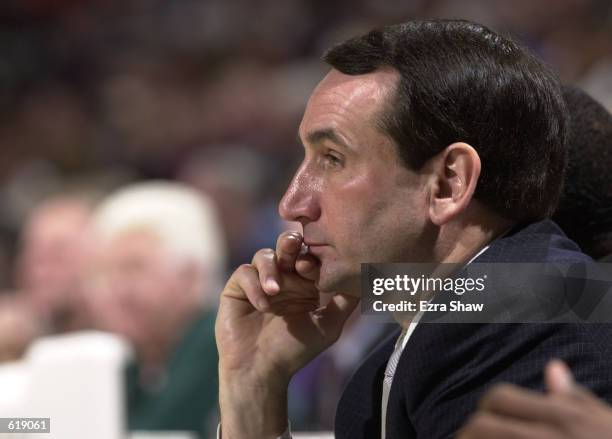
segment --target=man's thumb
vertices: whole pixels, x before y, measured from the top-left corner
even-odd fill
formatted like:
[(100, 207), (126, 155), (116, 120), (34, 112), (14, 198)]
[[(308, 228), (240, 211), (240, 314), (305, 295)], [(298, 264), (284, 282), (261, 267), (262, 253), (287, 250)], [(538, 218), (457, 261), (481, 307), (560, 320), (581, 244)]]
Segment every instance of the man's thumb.
[(552, 393), (574, 393), (577, 389), (577, 385), (569, 368), (563, 361), (555, 359), (548, 363), (545, 370), (545, 378), (547, 389)]

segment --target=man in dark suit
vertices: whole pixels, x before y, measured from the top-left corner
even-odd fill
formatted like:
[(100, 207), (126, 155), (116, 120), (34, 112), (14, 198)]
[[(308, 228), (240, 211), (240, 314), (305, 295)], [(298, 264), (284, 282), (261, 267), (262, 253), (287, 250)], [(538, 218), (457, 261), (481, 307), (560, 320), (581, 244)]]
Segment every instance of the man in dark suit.
[[(515, 43), (477, 24), (463, 21), (417, 21), (389, 27), (343, 42), (324, 55), (332, 70), (315, 89), (307, 105), (299, 132), (306, 154), (279, 206), (283, 218), (302, 223), (303, 233), (282, 234), (275, 249), (264, 249), (233, 273), (223, 292), (215, 329), (219, 354), (221, 420), (223, 439), (288, 437), (286, 389), (293, 374), (336, 340), (361, 294), (360, 267), (361, 262), (470, 262), (582, 262), (589, 259), (547, 218), (555, 210), (565, 167), (566, 109), (557, 80), (540, 62)], [(489, 385), (503, 380), (541, 388), (541, 368), (550, 355), (562, 355), (588, 384), (603, 395), (612, 398), (611, 377), (605, 370), (611, 355), (601, 348), (609, 343), (612, 331), (595, 331), (574, 325), (443, 324), (408, 322), (363, 363), (345, 391), (336, 416), (336, 438), (437, 438), (453, 436)], [(324, 306), (320, 306), (321, 293), (333, 293)]]
[[(543, 390), (542, 370), (547, 361), (552, 357), (563, 358), (576, 372), (576, 379), (586, 385), (594, 392), (612, 401), (612, 370), (606, 366), (611, 357), (612, 328), (605, 324), (452, 324), (423, 322), (419, 324), (407, 343), (398, 365), (387, 408), (386, 433), (388, 438), (450, 438), (474, 411), (483, 392), (498, 382), (520, 383), (529, 388)], [(338, 408), (336, 419), (336, 438), (370, 438), (379, 429), (381, 390), (377, 383), (381, 381), (395, 340), (392, 338), (363, 363), (347, 387)], [(591, 261), (563, 233), (552, 221), (544, 220), (519, 229), (493, 242), (473, 263), (510, 262), (537, 262), (578, 263)], [(373, 394), (373, 398), (364, 399), (363, 395)]]
[[(596, 397), (591, 390), (610, 398), (607, 392), (587, 377), (587, 383), (591, 391), (579, 384), (585, 376), (573, 377), (566, 364), (557, 360), (552, 360), (545, 369), (546, 392), (537, 392), (506, 384), (497, 384), (482, 397), (479, 408), (462, 430), (461, 439), (484, 439), (511, 435), (518, 439), (603, 438), (612, 437), (612, 408)], [(562, 196), (554, 219), (573, 240), (579, 244), (583, 250), (595, 259), (604, 258), (612, 252), (612, 183), (610, 171), (612, 167), (612, 115), (598, 102), (579, 88), (565, 85), (563, 92), (570, 113), (569, 164)], [(601, 348), (603, 352), (609, 351), (609, 347), (604, 344)], [(599, 373), (597, 378), (602, 379), (608, 375)]]

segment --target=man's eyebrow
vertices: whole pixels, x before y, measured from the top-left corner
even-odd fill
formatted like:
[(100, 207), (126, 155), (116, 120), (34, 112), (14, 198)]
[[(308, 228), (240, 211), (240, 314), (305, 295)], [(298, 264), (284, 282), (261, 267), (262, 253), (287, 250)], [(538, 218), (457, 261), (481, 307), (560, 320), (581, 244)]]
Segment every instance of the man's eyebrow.
[[(327, 140), (340, 146), (350, 149), (350, 147), (331, 127), (326, 129), (322, 129), (311, 132), (306, 135), (306, 139), (307, 143), (313, 144), (317, 144)], [(301, 140), (298, 134), (298, 141), (302, 142)]]

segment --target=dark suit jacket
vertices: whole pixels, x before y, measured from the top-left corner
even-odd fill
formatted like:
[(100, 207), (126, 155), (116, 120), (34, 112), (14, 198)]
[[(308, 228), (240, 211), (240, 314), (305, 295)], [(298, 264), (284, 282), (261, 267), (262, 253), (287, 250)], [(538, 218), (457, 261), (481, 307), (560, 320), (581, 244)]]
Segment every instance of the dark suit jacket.
[[(419, 323), (406, 346), (396, 370), (387, 408), (386, 433), (388, 439), (431, 439), (452, 437), (474, 411), (479, 399), (488, 388), (498, 382), (508, 382), (534, 389), (544, 389), (542, 369), (552, 357), (565, 360), (575, 374), (577, 381), (590, 388), (598, 395), (612, 402), (612, 325), (600, 324), (465, 324)], [(336, 439), (380, 439), (380, 423), (383, 373), (400, 329), (369, 356), (350, 380), (338, 405), (335, 422)], [(553, 222), (546, 220), (516, 230), (491, 244), (490, 248), (478, 258), (477, 262), (581, 262), (590, 260)]]

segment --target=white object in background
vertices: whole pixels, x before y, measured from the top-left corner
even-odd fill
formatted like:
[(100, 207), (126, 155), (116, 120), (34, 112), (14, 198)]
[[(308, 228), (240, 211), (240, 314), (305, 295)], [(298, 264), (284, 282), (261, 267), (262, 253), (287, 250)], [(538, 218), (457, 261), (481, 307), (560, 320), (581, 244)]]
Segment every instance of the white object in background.
[(334, 439), (334, 436), (332, 432), (313, 432), (309, 433), (303, 432), (298, 432), (296, 433), (292, 433), (292, 438), (295, 439)]
[[(28, 387), (28, 371), (27, 364), (22, 360), (17, 362), (5, 363), (0, 366), (0, 417), (26, 417), (25, 403)], [(0, 433), (0, 439), (19, 439), (26, 438), (28, 435), (21, 433)], [(44, 435), (41, 434), (39, 439), (43, 439)]]
[(129, 435), (129, 439), (197, 439), (197, 437), (194, 433), (181, 431), (134, 431)]
[(28, 373), (27, 364), (23, 361), (15, 362), (0, 364), (0, 417), (17, 417), (24, 416), (25, 400), (28, 387)]
[(75, 439), (124, 439), (125, 424), (124, 389), (124, 368), (131, 354), (129, 346), (124, 340), (114, 335), (90, 331), (42, 338), (34, 343), (25, 356), (29, 371), (27, 398), (25, 402), (28, 417), (50, 417), (50, 434), (32, 434), (32, 438)]

